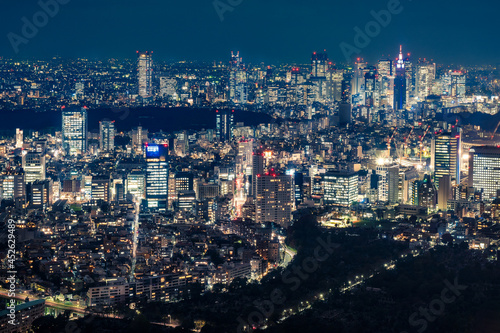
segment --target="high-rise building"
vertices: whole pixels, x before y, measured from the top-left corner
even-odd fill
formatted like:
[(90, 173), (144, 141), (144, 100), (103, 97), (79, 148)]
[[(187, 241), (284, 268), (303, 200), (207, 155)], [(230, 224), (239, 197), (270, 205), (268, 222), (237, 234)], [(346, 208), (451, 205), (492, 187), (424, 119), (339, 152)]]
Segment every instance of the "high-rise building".
[(460, 184), (461, 151), (461, 130), (459, 129), (453, 132), (443, 133), (436, 135), (432, 142), (432, 155), (434, 170), (434, 182), (439, 186), (441, 178), (446, 175), (452, 176), (451, 177), (452, 184)]
[(457, 71), (451, 71), (448, 73), (449, 77), (449, 86), (446, 87), (450, 96), (455, 97), (465, 97), (466, 93), (466, 76), (465, 72), (455, 70)]
[(328, 56), (326, 52), (327, 51), (323, 52), (314, 52), (311, 58), (311, 75), (316, 78), (325, 78), (328, 70)]
[(23, 130), (18, 128), (16, 130), (16, 142), (15, 147), (18, 148), (22, 148), (23, 146), (24, 139), (23, 134)]
[(353, 202), (357, 201), (358, 195), (358, 177), (357, 173), (339, 172), (326, 172), (323, 176), (323, 201), (325, 205), (331, 205), (349, 207)]
[(134, 169), (127, 175), (126, 184), (126, 190), (127, 194), (132, 194), (137, 200), (145, 199), (145, 192), (146, 176), (143, 171), (138, 169)]
[(247, 72), (243, 61), (238, 52), (235, 54), (231, 51), (231, 55), (229, 71), (229, 100), (236, 104), (247, 104)]
[(7, 169), (2, 176), (2, 199), (14, 200), (16, 204), (24, 205), (26, 202), (26, 185), (24, 171), (21, 169)]
[(48, 180), (42, 181), (36, 181), (32, 183), (28, 186), (29, 188), (29, 197), (30, 207), (36, 209), (42, 209), (44, 210), (49, 207), (50, 204), (52, 204), (52, 181)]
[(62, 114), (62, 138), (63, 148), (67, 155), (71, 155), (86, 154), (87, 150), (88, 121), (87, 116), (87, 110), (84, 108), (73, 107), (63, 109)]
[(29, 153), (22, 155), (22, 167), (24, 171), (25, 175), (25, 180), (27, 184), (37, 181), (41, 181), (45, 180), (46, 176), (45, 172), (46, 168), (45, 163), (45, 155), (40, 153), (33, 152), (29, 152)]
[(270, 174), (257, 176), (256, 211), (256, 223), (272, 222), (276, 223), (286, 228), (290, 225), (294, 203), (294, 199), (293, 180), (292, 176), (284, 175)]
[(416, 72), (416, 82), (415, 91), (417, 98), (424, 99), (428, 96), (432, 94), (432, 88), (434, 84), (436, 77), (436, 64), (434, 63), (422, 62), (417, 65)]
[(109, 176), (95, 176), (97, 177), (92, 177), (91, 188), (91, 195), (92, 199), (97, 200), (101, 200), (106, 202), (110, 201), (111, 197), (110, 192), (110, 180)]
[(168, 204), (168, 181), (169, 177), (168, 152), (168, 145), (164, 144), (148, 144), (145, 148), (145, 154), (147, 167), (146, 168), (146, 194), (147, 208), (160, 211), (166, 211)]
[(114, 150), (115, 128), (115, 121), (104, 120), (99, 123), (100, 133), (100, 150), (103, 151), (112, 151)]
[(378, 66), (378, 74), (379, 87), (378, 85), (379, 91), (380, 105), (393, 106), (394, 96), (394, 80), (393, 65), (393, 61), (388, 59), (384, 59), (379, 61)]
[(478, 192), (482, 192), (482, 199), (486, 201), (491, 201), (499, 196), (496, 195), (500, 189), (500, 148), (492, 146), (485, 146), (481, 147), (475, 147), (470, 149), (469, 174), (469, 186), (474, 188)]
[(345, 126), (351, 123), (352, 113), (352, 105), (348, 103), (341, 103), (339, 106), (339, 120), (340, 126)]
[(433, 183), (430, 175), (425, 175), (425, 176), (418, 189), (418, 205), (424, 207), (431, 208), (429, 209), (434, 209), (436, 205), (437, 200), (436, 199), (437, 193), (436, 188)]
[(138, 73), (138, 95), (144, 98), (149, 97), (153, 94), (153, 73), (152, 52), (141, 52), (137, 51), (138, 59), (137, 67)]
[(394, 110), (401, 110), (405, 108), (407, 99), (407, 80), (405, 66), (405, 62), (403, 58), (402, 47), (401, 45), (400, 49), (400, 53), (395, 65), (396, 69), (395, 68), (394, 91), (394, 101), (393, 106)]
[(447, 211), (448, 204), (448, 200), (452, 199), (452, 187), (451, 176), (449, 175), (444, 175), (439, 179), (438, 202), (438, 209), (442, 211)]
[(216, 110), (216, 130), (217, 140), (221, 142), (231, 141), (233, 137), (234, 119), (234, 110), (229, 110), (226, 109), (222, 110)]
[(252, 169), (251, 190), (251, 195), (255, 196), (257, 192), (257, 179), (258, 177), (263, 175), (264, 174), (265, 166), (265, 159), (264, 155), (262, 151), (258, 151), (253, 154), (252, 159)]

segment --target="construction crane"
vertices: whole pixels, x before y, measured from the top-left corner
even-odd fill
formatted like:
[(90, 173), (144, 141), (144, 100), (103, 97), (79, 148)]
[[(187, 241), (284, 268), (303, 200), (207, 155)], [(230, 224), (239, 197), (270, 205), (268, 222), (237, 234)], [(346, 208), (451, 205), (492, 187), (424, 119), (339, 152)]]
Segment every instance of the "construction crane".
[(422, 163), (423, 147), (423, 143), (424, 139), (428, 133), (431, 127), (430, 124), (428, 127), (421, 138), (420, 139), (420, 144), (419, 142), (420, 150), (420, 164)]
[(388, 146), (388, 157), (389, 159), (391, 155), (390, 152), (391, 148), (391, 144), (393, 140), (398, 128), (396, 127), (391, 137), (389, 138), (388, 139), (387, 148)]
[(403, 153), (403, 157), (406, 158), (408, 157), (407, 151), (408, 149), (408, 143), (410, 139), (413, 134), (415, 126), (413, 126), (408, 136), (405, 138), (404, 145), (403, 149), (404, 149)]
[(499, 122), (496, 127), (492, 135), (491, 140), (493, 140), (495, 136), (495, 135), (498, 130), (500, 126), (500, 122)]

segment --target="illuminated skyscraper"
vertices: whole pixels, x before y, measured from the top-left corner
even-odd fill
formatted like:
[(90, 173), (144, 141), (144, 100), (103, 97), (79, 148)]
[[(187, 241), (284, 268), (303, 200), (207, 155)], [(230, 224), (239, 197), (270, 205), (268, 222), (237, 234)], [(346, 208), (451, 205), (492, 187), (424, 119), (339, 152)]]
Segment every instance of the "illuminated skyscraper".
[(459, 130), (452, 133), (445, 133), (439, 134), (432, 140), (432, 155), (434, 170), (434, 182), (438, 187), (440, 184), (440, 179), (444, 176), (451, 176), (452, 184), (459, 184), (460, 182), (461, 145), (461, 131)]
[(236, 104), (247, 104), (247, 74), (245, 66), (238, 52), (235, 54), (231, 52), (229, 80), (229, 97), (230, 101)]
[(114, 150), (115, 128), (114, 121), (104, 120), (99, 123), (100, 131), (100, 150), (103, 151), (112, 151)]
[(40, 153), (30, 152), (22, 156), (22, 165), (25, 175), (25, 180), (27, 184), (37, 181), (41, 181), (45, 180), (46, 176), (45, 170), (45, 155)]
[(139, 86), (138, 92), (139, 96), (145, 98), (151, 96), (153, 93), (153, 84), (152, 86), (153, 76), (152, 52), (141, 52), (137, 51), (138, 59), (138, 88)]
[(324, 194), (323, 199), (325, 205), (332, 205), (348, 207), (354, 202), (357, 201), (358, 195), (358, 176), (356, 173), (336, 172), (328, 172), (323, 175), (323, 188)]
[(150, 144), (145, 146), (146, 168), (146, 194), (147, 208), (160, 211), (166, 211), (168, 204), (168, 177), (169, 172), (168, 159), (168, 145)]
[(400, 50), (399, 58), (397, 59), (395, 67), (396, 67), (395, 73), (394, 86), (394, 101), (393, 106), (394, 110), (399, 110), (404, 109), (406, 104), (407, 94), (407, 81), (405, 67), (405, 62), (403, 58), (402, 47), (401, 45)]
[(328, 56), (326, 52), (327, 51), (323, 52), (314, 52), (311, 59), (311, 73), (313, 77), (320, 78), (320, 77), (325, 79), (328, 68)]
[(256, 223), (272, 222), (276, 223), (286, 228), (290, 225), (294, 203), (293, 177), (288, 175), (278, 175), (274, 174), (261, 175), (257, 177), (256, 210)]
[(424, 62), (417, 65), (416, 72), (416, 86), (415, 88), (416, 96), (420, 98), (420, 99), (424, 99), (431, 94), (432, 89), (436, 76), (436, 63), (428, 63)]
[(62, 112), (62, 138), (63, 148), (68, 155), (72, 155), (85, 154), (87, 151), (87, 139), (88, 127), (87, 110), (84, 108), (72, 107), (74, 108), (65, 108)]
[(475, 147), (470, 149), (469, 176), (469, 186), (474, 187), (475, 190), (482, 193), (482, 199), (486, 201), (491, 201), (497, 197), (497, 191), (500, 190), (500, 148), (492, 146), (486, 146), (482, 147)]
[(379, 87), (380, 105), (388, 105), (393, 106), (394, 96), (394, 80), (393, 65), (393, 61), (388, 59), (384, 59), (379, 61), (378, 66), (378, 78), (379, 84), (378, 89)]
[(224, 109), (226, 110), (216, 110), (216, 131), (217, 141), (224, 142), (232, 140), (233, 136), (234, 120), (234, 110), (230, 110)]
[(452, 97), (465, 97), (466, 93), (466, 76), (465, 72), (456, 70), (452, 71), (450, 70), (444, 77), (444, 93)]

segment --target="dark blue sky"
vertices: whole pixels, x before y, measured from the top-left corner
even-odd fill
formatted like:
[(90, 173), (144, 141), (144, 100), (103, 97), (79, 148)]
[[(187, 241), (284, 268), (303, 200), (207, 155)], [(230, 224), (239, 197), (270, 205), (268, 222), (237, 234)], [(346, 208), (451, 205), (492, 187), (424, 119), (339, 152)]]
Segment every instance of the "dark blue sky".
[[(154, 50), (155, 58), (167, 60), (227, 60), (230, 50), (240, 50), (246, 62), (309, 62), (311, 51), (326, 49), (333, 61), (340, 62), (345, 59), (339, 46), (342, 42), (353, 44), (355, 26), (363, 28), (373, 19), (369, 11), (387, 9), (388, 0), (360, 0), (356, 1), (314, 0), (218, 0), (224, 3), (241, 3), (225, 14), (222, 22), (210, 0), (69, 0), (68, 4), (62, 5), (58, 14), (51, 18), (28, 43), (19, 45), (19, 53), (15, 54), (7, 36), (11, 32), (22, 36), (22, 17), (27, 17), (31, 22), (34, 14), (41, 10), (37, 0), (12, 0), (2, 2), (0, 26), (0, 56), (23, 58), (33, 57), (44, 58), (54, 56), (103, 58), (120, 57), (134, 58), (136, 50)], [(442, 63), (477, 64), (499, 64), (498, 14), (500, 3), (489, 0), (466, 1), (462, 0), (401, 0), (402, 12), (392, 17), (392, 22), (373, 38), (369, 44), (361, 50), (361, 56), (373, 62), (383, 55), (396, 55), (400, 43), (415, 57), (426, 57)]]

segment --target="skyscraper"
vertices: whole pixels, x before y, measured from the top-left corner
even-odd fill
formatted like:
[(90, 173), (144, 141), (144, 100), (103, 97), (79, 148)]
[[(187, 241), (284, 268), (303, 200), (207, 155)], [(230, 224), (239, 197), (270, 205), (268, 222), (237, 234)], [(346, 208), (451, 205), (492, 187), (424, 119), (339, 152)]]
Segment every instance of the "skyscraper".
[(257, 176), (256, 214), (256, 223), (272, 222), (276, 223), (286, 228), (290, 225), (294, 203), (294, 199), (293, 180), (292, 176), (286, 175), (278, 175), (273, 173), (271, 174)]
[(258, 151), (253, 154), (252, 159), (252, 168), (251, 195), (255, 196), (257, 192), (257, 179), (258, 177), (263, 175), (264, 174), (265, 162), (264, 155), (262, 151)]
[(378, 66), (379, 93), (380, 97), (380, 105), (388, 105), (393, 106), (394, 96), (394, 80), (393, 65), (393, 61), (388, 59), (384, 59), (379, 61)]
[(325, 205), (332, 205), (348, 207), (354, 202), (357, 201), (358, 193), (358, 176), (356, 173), (338, 172), (328, 172), (323, 175), (323, 188), (324, 194), (323, 199)]
[(137, 69), (138, 71), (138, 95), (144, 98), (151, 96), (153, 93), (153, 87), (152, 83), (153, 79), (152, 53), (153, 52), (141, 52), (137, 51), (138, 59)]
[(115, 128), (114, 121), (104, 120), (99, 123), (100, 133), (100, 147), (101, 151), (113, 151), (114, 149)]
[(216, 110), (216, 135), (218, 141), (223, 142), (229, 141), (233, 138), (234, 118), (234, 110), (229, 110), (226, 109), (222, 110)]
[(492, 146), (484, 146), (482, 147), (475, 147), (470, 149), (469, 176), (469, 186), (474, 187), (475, 191), (482, 192), (482, 199), (486, 201), (491, 201), (495, 198), (497, 198), (497, 191), (500, 190), (500, 148)]
[(432, 89), (434, 82), (436, 78), (436, 64), (432, 63), (422, 62), (417, 65), (416, 72), (416, 86), (415, 88), (416, 96), (420, 98), (420, 99), (424, 99), (431, 94)]
[(73, 107), (63, 109), (62, 114), (62, 142), (64, 151), (69, 155), (85, 154), (87, 151), (87, 144), (88, 126), (87, 111), (85, 108)]
[(405, 66), (405, 62), (403, 58), (402, 47), (401, 45), (400, 49), (400, 53), (395, 65), (396, 69), (395, 73), (394, 86), (394, 101), (393, 106), (394, 110), (399, 110), (404, 109), (406, 104), (407, 94), (407, 82)]
[(146, 144), (145, 150), (146, 164), (146, 194), (147, 208), (160, 211), (166, 211), (168, 202), (168, 176), (169, 172), (168, 159), (168, 145), (154, 144)]
[(229, 100), (236, 104), (243, 104), (247, 103), (247, 74), (245, 66), (243, 63), (242, 56), (241, 58), (238, 51), (235, 55), (232, 51), (231, 55), (229, 71)]
[(37, 181), (41, 181), (45, 180), (46, 176), (45, 171), (45, 155), (41, 153), (34, 152), (30, 152), (22, 156), (22, 167), (24, 171), (25, 175), (25, 180), (27, 184)]
[(453, 133), (443, 133), (436, 135), (432, 142), (432, 154), (434, 170), (434, 180), (435, 184), (440, 185), (440, 180), (443, 176), (447, 175), (451, 176), (452, 184), (459, 184), (460, 182), (461, 145), (461, 131), (459, 130)]
[(328, 56), (326, 52), (327, 51), (323, 52), (314, 52), (311, 59), (311, 73), (313, 77), (320, 78), (320, 77), (325, 79), (328, 68)]

